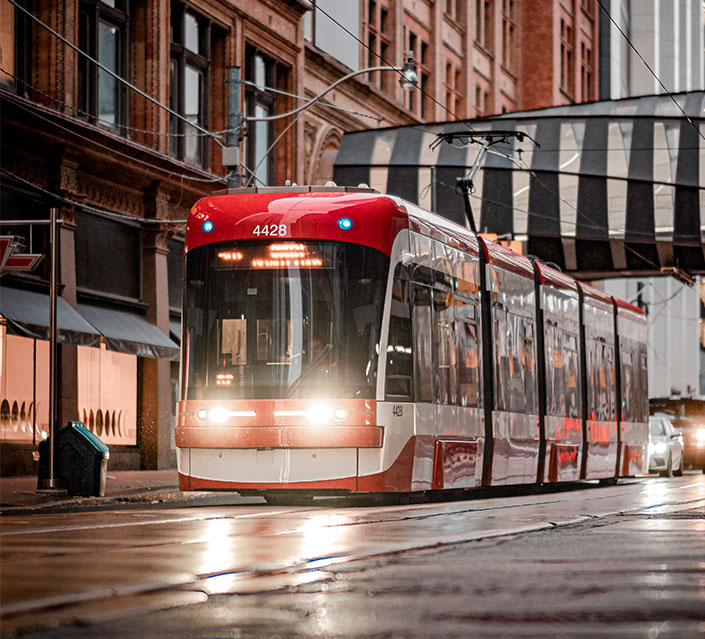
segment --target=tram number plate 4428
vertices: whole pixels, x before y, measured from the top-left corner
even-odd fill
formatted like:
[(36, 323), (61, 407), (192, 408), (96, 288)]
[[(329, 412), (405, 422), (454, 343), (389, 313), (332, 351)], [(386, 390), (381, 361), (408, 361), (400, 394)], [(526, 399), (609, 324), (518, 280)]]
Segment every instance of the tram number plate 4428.
[(403, 405), (393, 405), (392, 408), (392, 414), (396, 417), (403, 417)]
[(288, 235), (288, 229), (286, 224), (263, 224), (261, 225), (257, 225), (252, 231), (252, 235), (270, 237), (284, 237)]

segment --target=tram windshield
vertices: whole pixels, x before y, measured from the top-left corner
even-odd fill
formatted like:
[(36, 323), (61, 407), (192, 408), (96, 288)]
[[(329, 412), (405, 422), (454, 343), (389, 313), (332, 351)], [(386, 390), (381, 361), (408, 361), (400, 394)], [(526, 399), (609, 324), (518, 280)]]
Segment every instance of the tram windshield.
[(389, 258), (380, 252), (363, 246), (336, 242), (312, 241), (223, 243), (196, 248), (187, 254), (184, 304), (183, 367), (185, 399), (272, 399), (325, 397), (348, 398), (374, 398), (381, 322)]

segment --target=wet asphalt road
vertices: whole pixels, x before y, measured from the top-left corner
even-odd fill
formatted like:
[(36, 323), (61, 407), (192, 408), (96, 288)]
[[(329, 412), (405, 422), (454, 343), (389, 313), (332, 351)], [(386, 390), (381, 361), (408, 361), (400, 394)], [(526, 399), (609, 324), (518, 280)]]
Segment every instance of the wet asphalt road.
[(687, 474), (681, 478), (644, 478), (609, 487), (404, 506), (327, 505), (312, 507), (276, 507), (253, 504), (8, 516), (0, 518), (2, 635), (36, 638), (193, 637), (275, 638), (302, 637), (610, 637), (705, 637), (705, 475)]

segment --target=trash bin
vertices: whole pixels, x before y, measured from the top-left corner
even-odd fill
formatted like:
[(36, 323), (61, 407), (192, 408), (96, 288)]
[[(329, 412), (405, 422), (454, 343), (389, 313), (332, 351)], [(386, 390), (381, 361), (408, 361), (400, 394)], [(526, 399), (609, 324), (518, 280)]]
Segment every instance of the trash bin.
[[(104, 496), (109, 452), (109, 448), (81, 422), (71, 420), (63, 427), (58, 429), (55, 434), (56, 440), (54, 454), (54, 476), (61, 481), (61, 487), (67, 491), (69, 495), (92, 496)], [(50, 463), (49, 459), (50, 451), (48, 438), (39, 444), (39, 464), (38, 487), (43, 480), (49, 479)]]

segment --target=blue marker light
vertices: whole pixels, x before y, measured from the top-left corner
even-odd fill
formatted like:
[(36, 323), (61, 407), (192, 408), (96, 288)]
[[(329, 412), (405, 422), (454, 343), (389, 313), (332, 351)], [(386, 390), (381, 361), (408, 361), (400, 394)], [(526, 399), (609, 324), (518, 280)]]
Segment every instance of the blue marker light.
[(214, 226), (213, 222), (209, 220), (203, 222), (202, 227), (203, 231), (207, 233), (211, 232), (213, 230)]
[(347, 230), (351, 229), (353, 225), (352, 220), (346, 217), (338, 219), (338, 223), (339, 227), (343, 230)]

